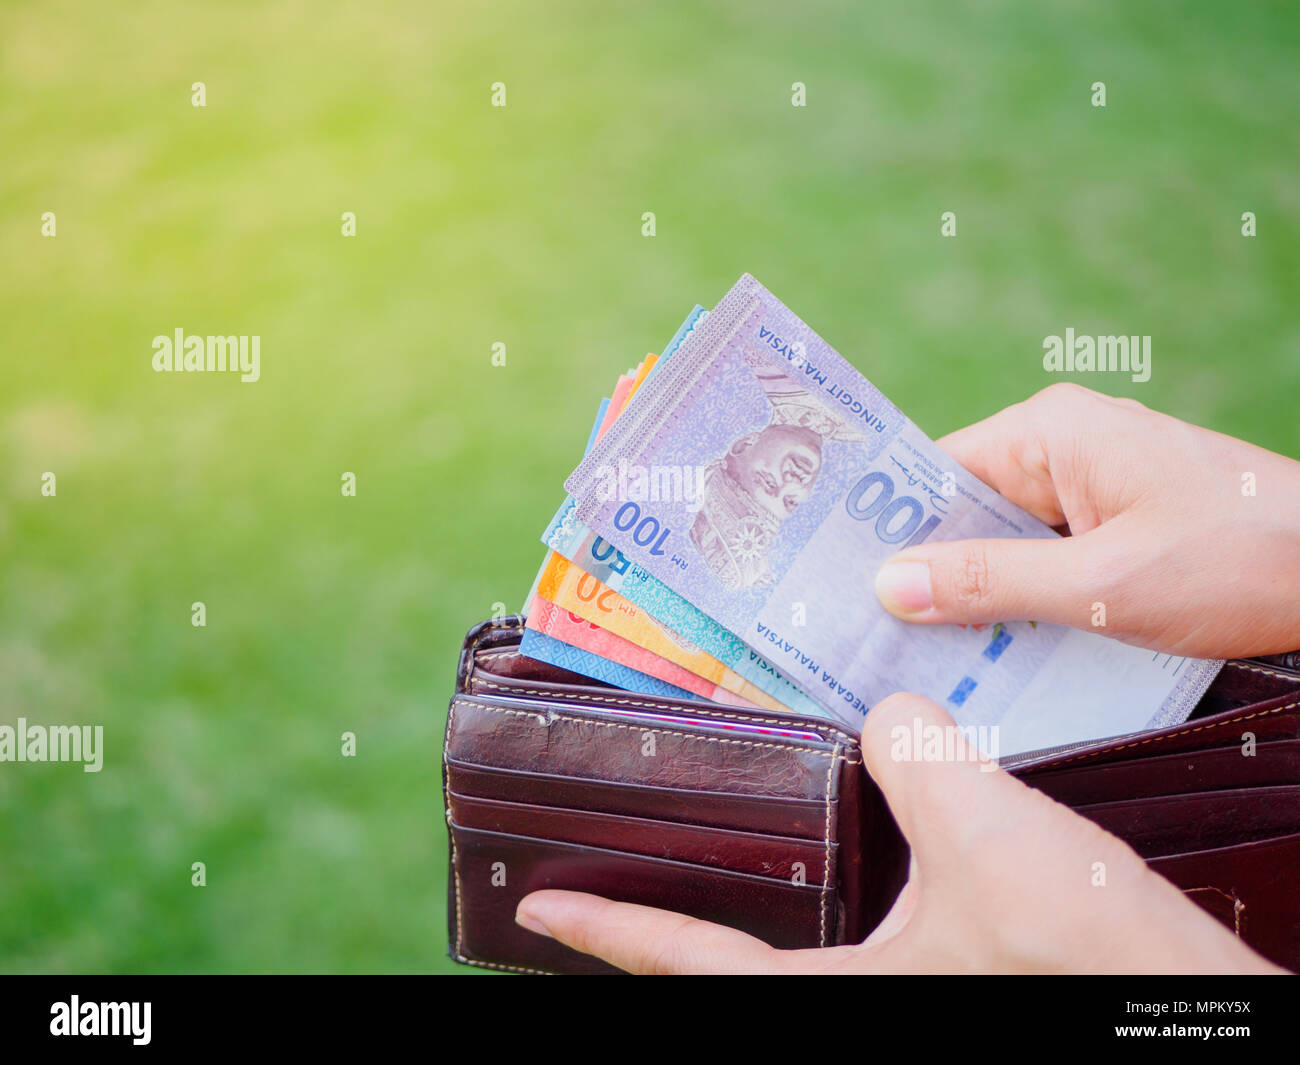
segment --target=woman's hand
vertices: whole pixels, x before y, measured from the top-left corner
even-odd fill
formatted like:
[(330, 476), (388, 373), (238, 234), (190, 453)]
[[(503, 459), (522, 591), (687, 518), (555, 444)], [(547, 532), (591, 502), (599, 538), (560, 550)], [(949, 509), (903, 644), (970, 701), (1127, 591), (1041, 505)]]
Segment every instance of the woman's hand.
[(521, 925), (634, 973), (850, 972), (863, 973), (948, 972), (1278, 972), (1143, 863), (1126, 844), (985, 760), (956, 733), (952, 761), (897, 761), (893, 756), (895, 730), (954, 726), (951, 718), (937, 705), (921, 696), (901, 694), (886, 699), (868, 713), (861, 743), (867, 769), (884, 794), (913, 852), (909, 881), (888, 916), (863, 944), (781, 952), (739, 931), (676, 914), (572, 892), (541, 890), (522, 899), (516, 917)]
[(904, 620), (927, 624), (1036, 620), (1095, 630), (1126, 642), (1175, 654), (1219, 659), (1300, 649), (1300, 462), (1155, 412), (1132, 400), (1111, 398), (1075, 385), (1060, 384), (938, 441), (939, 446), (983, 481), (1051, 527), (1068, 526), (1070, 536), (1059, 540), (989, 539), (924, 544), (897, 554), (880, 569), (875, 589), (885, 607)]

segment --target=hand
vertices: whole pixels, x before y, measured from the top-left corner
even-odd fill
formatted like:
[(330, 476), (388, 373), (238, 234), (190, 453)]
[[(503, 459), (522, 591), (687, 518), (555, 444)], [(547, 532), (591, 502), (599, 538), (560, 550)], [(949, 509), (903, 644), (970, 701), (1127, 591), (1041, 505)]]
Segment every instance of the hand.
[[(923, 544), (896, 554), (881, 568), (875, 587), (883, 605), (901, 619), (926, 624), (1038, 620), (1098, 631), (1132, 644), (1181, 655), (1219, 659), (1300, 649), (1300, 462), (1150, 410), (1139, 403), (1059, 384), (938, 441), (939, 446), (983, 481), (1051, 527), (1067, 526), (1071, 536), (1057, 540), (992, 539)], [(1104, 605), (1105, 628), (1094, 627), (1098, 603)]]
[(988, 972), (1278, 972), (1142, 862), (1126, 844), (990, 763), (957, 734), (956, 760), (902, 762), (891, 758), (894, 728), (953, 727), (952, 720), (941, 707), (919, 696), (899, 694), (882, 701), (867, 716), (862, 745), (866, 767), (880, 787), (913, 851), (909, 880), (890, 913), (863, 944), (781, 952), (742, 932), (675, 914), (580, 893), (546, 890), (523, 898), (516, 919), (523, 926), (633, 972), (676, 973), (818, 972), (823, 973)]

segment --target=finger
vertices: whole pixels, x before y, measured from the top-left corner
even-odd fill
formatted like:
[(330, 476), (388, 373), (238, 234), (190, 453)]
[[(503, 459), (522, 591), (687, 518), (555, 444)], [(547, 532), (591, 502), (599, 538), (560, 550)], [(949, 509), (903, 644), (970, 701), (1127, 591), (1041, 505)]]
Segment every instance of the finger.
[(1132, 566), (1127, 560), (1132, 551), (1117, 549), (1118, 526), (1109, 525), (1080, 536), (1024, 539), (981, 539), (928, 543), (907, 549), (887, 559), (876, 576), (875, 591), (885, 609), (904, 621), (928, 624), (976, 624), (1002, 621), (1029, 620), (1089, 628), (1095, 603), (1114, 601), (1116, 590), (1124, 587), (1122, 577)]
[(1058, 492), (1051, 475), (1051, 465), (1046, 445), (1038, 431), (1038, 422), (1029, 411), (1026, 403), (1006, 408), (989, 417), (938, 439), (935, 444), (968, 471), (999, 493), (1046, 524), (1056, 526), (1065, 524), (1066, 518)]
[[(896, 693), (876, 704), (867, 714), (861, 738), (865, 768), (882, 793), (912, 851), (913, 865), (909, 879), (926, 883), (940, 878), (944, 870), (958, 866), (979, 841), (1006, 831), (1008, 812), (1027, 800), (1028, 789), (986, 758), (941, 706), (924, 697), (909, 693)], [(889, 932), (895, 933), (910, 914), (909, 910), (895, 916)]]
[(785, 971), (791, 958), (744, 932), (678, 914), (643, 906), (607, 900), (594, 895), (578, 892), (546, 890), (527, 895), (519, 904), (516, 919), (521, 926), (553, 938), (585, 954), (594, 955), (627, 972), (647, 974), (730, 974)]
[(1121, 460), (1125, 453), (1114, 444), (1124, 429), (1133, 432), (1133, 412), (1147, 409), (1135, 401), (1113, 397), (1070, 383), (1061, 383), (1044, 388), (1028, 399), (938, 440), (937, 444), (973, 474), (1049, 526), (1056, 527), (1083, 518), (1083, 527), (1073, 529), (1077, 533), (1097, 524), (1096, 516), (1084, 508), (1084, 513), (1066, 514), (1066, 499), (1072, 499), (1077, 512), (1080, 500), (1089, 499), (1097, 486), (1089, 482), (1097, 463), (1079, 459), (1103, 446)]

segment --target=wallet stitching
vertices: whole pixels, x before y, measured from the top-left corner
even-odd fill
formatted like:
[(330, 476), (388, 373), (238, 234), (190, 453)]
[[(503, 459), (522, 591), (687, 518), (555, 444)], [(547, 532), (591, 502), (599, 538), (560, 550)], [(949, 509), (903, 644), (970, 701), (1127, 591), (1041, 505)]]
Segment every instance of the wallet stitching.
[(502, 631), (523, 633), (524, 624), (507, 623), (498, 621), (480, 631), (470, 643), (468, 647), (471, 657), (471, 662), (481, 643), (489, 636)]
[(1264, 711), (1258, 711), (1232, 718), (1201, 725), (1165, 735), (1155, 736), (1125, 744), (1087, 752), (1064, 759), (1034, 767), (1035, 771), (1044, 769), (1053, 768), (1081, 759), (1100, 755), (1179, 737), (1197, 732), (1231, 725), (1257, 717), (1267, 716), (1300, 707), (1300, 700)]
[(489, 962), (470, 958), (458, 952), (454, 957), (457, 961), (465, 964), (497, 970), (534, 975), (557, 975), (556, 973), (549, 971)]
[[(532, 696), (546, 696), (559, 699), (604, 702), (620, 705), (635, 706), (660, 711), (673, 709), (662, 704), (643, 700), (609, 697), (602, 695), (588, 695), (550, 690), (524, 688), (513, 685), (503, 685), (481, 678), (476, 681), (482, 686), (527, 697)], [(736, 713), (720, 713), (709, 711), (706, 716), (713, 719), (745, 721), (767, 724), (777, 727), (790, 727), (796, 723), (778, 717), (760, 717)], [(841, 759), (851, 764), (860, 764), (858, 760), (842, 755)], [(831, 741), (838, 749), (840, 741)], [(691, 712), (704, 713), (693, 708)], [(803, 750), (812, 748), (793, 748)]]
[(1260, 673), (1284, 680), (1295, 682), (1296, 678), (1294, 676), (1261, 666), (1235, 661), (1230, 661), (1224, 664), (1235, 668)]
[(541, 712), (499, 707), (458, 696), (456, 701), (494, 712), (539, 719), (547, 723), (558, 720), (581, 725), (610, 728), (675, 737), (706, 742), (756, 748), (793, 751), (827, 758), (836, 761), (850, 761), (839, 753), (839, 744), (830, 752), (809, 747), (709, 736), (658, 728), (613, 722), (608, 722), (559, 714), (545, 714)]
[[(830, 884), (831, 844), (831, 800), (832, 776), (835, 762), (832, 758), (828, 765), (825, 794), (825, 807), (826, 813), (824, 829), (824, 840), (825, 844), (823, 878), (823, 886), (820, 911), (820, 945), (824, 948), (827, 944), (827, 903)], [(838, 743), (833, 754), (837, 754), (839, 749)]]
[(448, 825), (448, 837), (451, 855), (452, 872), (456, 903), (456, 938), (455, 949), (458, 957), (463, 956), (462, 936), (463, 932), (461, 894), (461, 877), (454, 832), (451, 820), (451, 812), (449, 788), (445, 768), (447, 764), (450, 741), (453, 729), (456, 703), (453, 699), (450, 709), (443, 751), (444, 779), (444, 803), (445, 815)]
[[(528, 689), (513, 685), (503, 685), (480, 678), (478, 682), (484, 686), (506, 691), (511, 691), (521, 695), (540, 695), (566, 699), (607, 702), (619, 705), (636, 706), (659, 710), (667, 709), (664, 704), (644, 700), (608, 697), (603, 695), (593, 695), (537, 689)], [(707, 716), (720, 719), (747, 721), (788, 726), (792, 723), (777, 716), (761, 717), (737, 713), (719, 713), (709, 712)]]

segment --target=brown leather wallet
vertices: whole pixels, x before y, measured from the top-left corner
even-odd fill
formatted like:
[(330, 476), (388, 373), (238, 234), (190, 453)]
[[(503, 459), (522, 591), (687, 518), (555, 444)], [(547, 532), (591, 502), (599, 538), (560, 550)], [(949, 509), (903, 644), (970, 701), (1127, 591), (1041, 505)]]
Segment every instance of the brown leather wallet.
[[(742, 929), (779, 948), (812, 947), (861, 941), (888, 911), (906, 879), (909, 852), (881, 795), (863, 768), (857, 734), (824, 719), (750, 711), (714, 703), (651, 697), (613, 688), (519, 654), (522, 619), (513, 617), (477, 624), (466, 637), (448, 717), (443, 756), (444, 795), (449, 833), (449, 954), (463, 963), (518, 972), (610, 973), (612, 967), (515, 925), (514, 911), (524, 895), (542, 888), (567, 888), (675, 911)], [(1290, 969), (1300, 969), (1300, 672), (1273, 660), (1230, 660), (1184, 725), (1003, 760), (1011, 772), (1124, 839), (1157, 871), (1263, 955)], [(1254, 755), (1243, 756), (1246, 732), (1254, 735)]]

